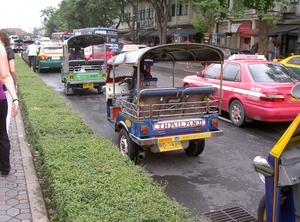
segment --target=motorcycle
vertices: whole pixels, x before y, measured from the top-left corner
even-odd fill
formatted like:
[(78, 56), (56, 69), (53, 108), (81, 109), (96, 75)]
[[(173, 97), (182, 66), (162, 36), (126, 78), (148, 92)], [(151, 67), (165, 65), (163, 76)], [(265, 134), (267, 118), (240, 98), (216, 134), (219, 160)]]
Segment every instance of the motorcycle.
[[(265, 194), (261, 199), (258, 206), (258, 210), (257, 214), (258, 218), (258, 222), (300, 222), (300, 112), (281, 137), (270, 151), (268, 157), (266, 158), (259, 156), (255, 157), (253, 161), (253, 166), (255, 171), (258, 172), (260, 177), (265, 184)], [(300, 84), (296, 84), (292, 89), (291, 94), (291, 102), (300, 100)]]

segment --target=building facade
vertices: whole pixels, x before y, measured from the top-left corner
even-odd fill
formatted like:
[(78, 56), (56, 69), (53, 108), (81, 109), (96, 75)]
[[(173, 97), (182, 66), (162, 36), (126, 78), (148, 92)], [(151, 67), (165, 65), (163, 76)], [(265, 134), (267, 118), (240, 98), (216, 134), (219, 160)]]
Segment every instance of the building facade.
[[(239, 48), (246, 51), (250, 50), (251, 46), (258, 43), (258, 35), (259, 31), (258, 26), (258, 18), (256, 10), (250, 9), (244, 9), (245, 15), (243, 18), (232, 18), (232, 21), (221, 21), (215, 24), (212, 29), (210, 34), (212, 44), (229, 46), (230, 47)], [(269, 41), (281, 46), (282, 57), (290, 53), (296, 48), (298, 32), (300, 24), (300, 9), (299, 0), (290, 0), (291, 5), (283, 5), (279, 3), (267, 13), (278, 17), (277, 25), (269, 31)], [(167, 43), (176, 42), (182, 42), (187, 38), (192, 42), (204, 42), (204, 35), (191, 25), (193, 14), (197, 9), (193, 4), (193, 0), (186, 3), (177, 3), (175, 0), (170, 10), (168, 18), (167, 33)], [(139, 28), (137, 33), (138, 43), (150, 45), (155, 45), (159, 44), (157, 25), (155, 17), (155, 12), (151, 4), (144, 2), (146, 3), (139, 3), (137, 13), (137, 20), (139, 24)], [(131, 34), (126, 21), (119, 26), (119, 32), (128, 39), (128, 37), (132, 39), (136, 37)], [(127, 7), (125, 11), (126, 16), (130, 18), (135, 16), (133, 8)], [(229, 7), (233, 7), (233, 0), (229, 0)], [(281, 14), (281, 13), (284, 9), (285, 13)], [(219, 15), (216, 13), (215, 18)]]

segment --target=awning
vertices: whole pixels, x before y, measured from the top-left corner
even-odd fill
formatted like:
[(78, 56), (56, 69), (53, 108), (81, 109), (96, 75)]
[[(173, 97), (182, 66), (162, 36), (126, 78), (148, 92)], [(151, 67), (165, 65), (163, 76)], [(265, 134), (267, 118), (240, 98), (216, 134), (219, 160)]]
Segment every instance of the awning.
[(153, 36), (158, 36), (158, 30), (154, 30), (153, 32), (148, 34), (148, 36), (155, 37)]
[(226, 34), (224, 33), (212, 33), (212, 36), (214, 37), (223, 38), (221, 37), (226, 37)]
[(193, 35), (199, 32), (198, 30), (194, 28), (189, 28), (191, 29), (181, 29), (179, 33)]
[(138, 33), (139, 36), (147, 36), (151, 33), (155, 31), (156, 30), (153, 29), (149, 30), (140, 30)]
[(299, 31), (300, 25), (299, 28), (288, 32), (287, 34), (290, 35), (294, 36), (298, 36), (299, 35)]
[(175, 28), (169, 28), (167, 31), (167, 36), (173, 36), (175, 32), (176, 33), (177, 33), (177, 29)]
[(284, 34), (297, 29), (300, 27), (299, 25), (277, 25), (276, 27), (268, 32), (268, 35), (273, 35)]
[(250, 38), (254, 35), (260, 30), (258, 29), (250, 29), (252, 30), (245, 31), (240, 34), (240, 37), (243, 38)]
[(250, 30), (251, 30), (251, 24), (249, 23), (235, 23), (231, 25), (231, 32), (236, 33), (234, 32), (240, 33)]

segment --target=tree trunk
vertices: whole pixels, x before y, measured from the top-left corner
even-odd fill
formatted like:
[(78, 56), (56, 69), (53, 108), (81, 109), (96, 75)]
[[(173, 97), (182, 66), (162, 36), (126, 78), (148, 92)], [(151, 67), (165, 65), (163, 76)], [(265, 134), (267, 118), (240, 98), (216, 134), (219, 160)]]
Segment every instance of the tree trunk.
[(262, 19), (261, 17), (258, 18), (259, 22), (259, 37), (258, 50), (258, 54), (263, 55), (268, 59), (268, 47), (269, 43), (268, 36), (268, 30), (267, 21)]

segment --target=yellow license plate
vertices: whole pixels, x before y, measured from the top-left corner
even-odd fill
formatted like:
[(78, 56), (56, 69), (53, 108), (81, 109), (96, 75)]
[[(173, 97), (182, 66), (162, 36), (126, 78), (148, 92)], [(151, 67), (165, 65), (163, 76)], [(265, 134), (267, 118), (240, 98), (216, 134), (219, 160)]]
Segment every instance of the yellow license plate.
[(83, 89), (88, 88), (94, 88), (94, 84), (92, 83), (85, 83), (87, 84), (83, 84)]
[(168, 151), (177, 150), (183, 149), (183, 148), (180, 141), (172, 141), (170, 142), (158, 143), (158, 145), (160, 152)]
[(190, 135), (180, 136), (179, 139), (180, 141), (193, 140), (206, 138), (210, 138), (211, 136), (211, 132), (205, 132), (207, 133), (202, 133)]

